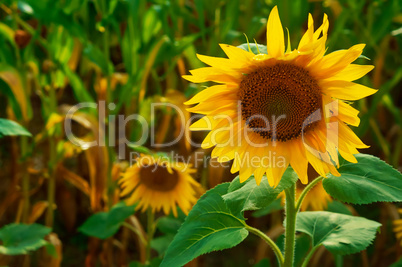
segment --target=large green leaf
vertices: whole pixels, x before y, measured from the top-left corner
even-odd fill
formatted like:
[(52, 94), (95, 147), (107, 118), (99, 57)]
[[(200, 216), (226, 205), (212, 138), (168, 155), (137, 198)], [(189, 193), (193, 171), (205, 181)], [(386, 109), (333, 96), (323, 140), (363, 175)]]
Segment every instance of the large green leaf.
[(13, 255), (26, 254), (30, 251), (34, 251), (47, 244), (47, 241), (43, 240), (45, 236), (50, 233), (51, 229), (42, 225), (33, 223), (35, 224), (10, 224), (5, 226), (0, 229), (0, 239), (3, 243), (0, 247), (0, 254)]
[(273, 212), (278, 211), (283, 209), (282, 199), (280, 198), (278, 198), (272, 202), (267, 206), (252, 213), (252, 216), (257, 218), (265, 216)]
[(328, 174), (328, 178), (323, 180), (323, 185), (326, 191), (333, 197), (344, 202), (356, 204), (366, 204), (379, 201), (394, 202), (402, 202), (402, 174), (380, 159), (370, 155), (364, 154), (359, 154), (355, 156), (359, 163), (350, 163), (342, 160), (339, 170), (341, 176), (337, 177)]
[(115, 234), (119, 229), (121, 225), (129, 216), (134, 214), (135, 205), (130, 206), (126, 206), (124, 202), (120, 202), (111, 208), (111, 210), (107, 212), (100, 212), (93, 215), (88, 219), (79, 227), (79, 231), (80, 231), (89, 236), (93, 236), (101, 239), (105, 239)]
[(257, 185), (253, 176), (243, 183), (240, 183), (238, 176), (232, 181), (228, 190), (228, 193), (223, 196), (223, 198), (234, 213), (238, 216), (245, 210), (258, 210), (266, 207), (274, 201), (283, 190), (288, 188), (296, 182), (298, 178), (295, 172), (289, 167), (285, 172), (280, 182), (276, 188), (271, 187), (264, 176), (260, 184), (261, 185)]
[(247, 236), (248, 232), (245, 228), (246, 226), (244, 221), (234, 215), (221, 196), (227, 192), (230, 184), (226, 183), (217, 186), (203, 195), (190, 212), (167, 251), (161, 266), (181, 266), (187, 263), (193, 259), (203, 254), (214, 251), (230, 248), (235, 246), (244, 240)]
[(297, 215), (296, 230), (308, 234), (312, 239), (313, 247), (323, 244), (330, 252), (342, 255), (356, 253), (363, 250), (371, 244), (375, 237), (377, 231), (381, 225), (380, 223), (360, 217), (346, 215), (337, 213), (325, 212), (302, 212)]
[(0, 138), (4, 137), (5, 136), (32, 136), (30, 132), (29, 132), (23, 127), (17, 123), (13, 121), (5, 119), (0, 118)]

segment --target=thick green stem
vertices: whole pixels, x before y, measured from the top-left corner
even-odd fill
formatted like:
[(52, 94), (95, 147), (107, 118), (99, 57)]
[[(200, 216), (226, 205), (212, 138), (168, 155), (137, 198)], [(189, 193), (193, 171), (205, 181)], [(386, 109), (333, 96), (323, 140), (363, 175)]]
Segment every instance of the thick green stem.
[(280, 266), (283, 266), (284, 260), (282, 253), (278, 246), (276, 245), (274, 241), (258, 229), (255, 228), (248, 225), (246, 229), (250, 232), (260, 237), (265, 241), (267, 242), (274, 252), (276, 256)]
[(297, 211), (295, 205), (295, 183), (291, 187), (285, 190), (286, 195), (285, 216), (286, 223), (285, 236), (285, 250), (284, 267), (293, 267), (294, 257), (295, 243), (295, 239), (296, 219)]
[(151, 258), (151, 242), (155, 231), (154, 222), (154, 213), (153, 213), (151, 208), (148, 208), (147, 213), (147, 232), (148, 236), (147, 237), (146, 256), (146, 263), (149, 263)]
[(300, 196), (297, 202), (296, 206), (296, 210), (297, 212), (299, 211), (303, 201), (308, 192), (318, 183), (322, 181), (325, 178), (320, 176), (319, 176), (305, 187)]
[(311, 258), (315, 252), (320, 246), (321, 245), (316, 245), (318, 246), (314, 246), (310, 251), (306, 257), (302, 265), (302, 267), (307, 267), (309, 262)]

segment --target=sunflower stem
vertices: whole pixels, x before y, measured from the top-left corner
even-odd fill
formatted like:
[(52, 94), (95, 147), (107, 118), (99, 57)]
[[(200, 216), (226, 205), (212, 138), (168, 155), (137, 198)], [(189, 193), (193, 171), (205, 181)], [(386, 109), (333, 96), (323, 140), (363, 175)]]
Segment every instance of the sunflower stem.
[(284, 260), (284, 258), (280, 249), (279, 248), (271, 238), (258, 229), (250, 226), (247, 226), (247, 230), (252, 233), (258, 236), (268, 243), (269, 246), (271, 247), (275, 254), (279, 263), (279, 266), (283, 266)]
[(150, 263), (151, 255), (151, 242), (155, 231), (154, 222), (154, 214), (151, 208), (148, 208), (147, 213), (147, 236), (146, 255), (146, 264), (148, 264)]
[(296, 207), (296, 211), (298, 212), (300, 210), (302, 203), (304, 199), (307, 194), (313, 187), (324, 179), (324, 178), (325, 177), (319, 176), (306, 186), (300, 195), (299, 199), (297, 200)]
[(286, 225), (285, 234), (285, 248), (284, 267), (293, 267), (294, 257), (295, 243), (295, 239), (296, 219), (297, 211), (295, 204), (295, 194), (296, 192), (294, 183), (291, 187), (285, 190), (286, 197), (285, 214)]
[(319, 248), (321, 244), (316, 246), (315, 246), (311, 249), (303, 262), (302, 267), (307, 267), (310, 260), (317, 249)]

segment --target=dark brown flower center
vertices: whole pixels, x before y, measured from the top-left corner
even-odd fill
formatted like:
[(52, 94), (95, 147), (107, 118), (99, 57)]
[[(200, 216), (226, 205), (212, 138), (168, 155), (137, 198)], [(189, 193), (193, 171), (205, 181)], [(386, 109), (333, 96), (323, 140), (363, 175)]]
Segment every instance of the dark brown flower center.
[(141, 183), (145, 185), (148, 188), (152, 190), (165, 192), (170, 191), (175, 188), (178, 182), (179, 178), (179, 174), (173, 168), (170, 174), (165, 166), (161, 166), (157, 164), (150, 165), (142, 166), (140, 170), (140, 177)]
[(272, 66), (264, 66), (260, 67), (253, 72), (245, 75), (240, 84), (239, 96), (241, 103), (242, 116), (249, 128), (263, 137), (267, 139), (282, 141), (290, 140), (299, 137), (302, 133), (314, 128), (321, 119), (322, 109), (322, 102), (321, 91), (317, 83), (310, 75), (308, 71), (301, 67), (291, 64), (279, 63)]

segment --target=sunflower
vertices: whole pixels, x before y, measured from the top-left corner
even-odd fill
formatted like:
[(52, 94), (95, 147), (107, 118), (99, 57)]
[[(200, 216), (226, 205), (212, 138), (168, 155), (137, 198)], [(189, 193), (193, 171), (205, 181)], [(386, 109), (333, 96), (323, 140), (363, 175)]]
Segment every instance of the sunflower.
[(190, 71), (192, 75), (185, 75), (184, 78), (195, 83), (212, 81), (218, 83), (202, 91), (185, 103), (188, 105), (199, 104), (187, 110), (205, 115), (191, 126), (191, 130), (210, 130), (201, 146), (205, 148), (214, 147), (211, 155), (221, 162), (233, 160), (232, 173), (238, 172), (241, 183), (253, 174), (258, 185), (265, 173), (271, 186), (277, 185), (286, 169), (290, 164), (304, 184), (308, 183), (307, 168), (309, 162), (323, 178), (328, 173), (338, 176), (338, 153), (348, 161), (356, 163), (357, 159), (353, 155), (358, 153), (357, 148), (368, 148), (349, 127), (359, 125), (358, 111), (350, 106), (346, 101), (361, 99), (377, 91), (353, 82), (372, 70), (374, 66), (363, 66), (351, 63), (360, 56), (365, 45), (360, 43), (346, 50), (341, 50), (325, 55), (326, 49), (325, 45), (329, 24), (327, 16), (324, 15), (322, 26), (315, 30), (311, 13), (308, 19), (308, 28), (296, 49), (292, 50), (288, 39), (286, 51), (283, 30), (277, 8), (273, 7), (267, 22), (267, 54), (260, 53), (254, 54), (249, 47), (248, 51), (227, 44), (219, 45), (229, 58), (220, 58), (197, 55), (200, 60), (210, 66)]
[(152, 212), (159, 211), (163, 208), (164, 213), (167, 215), (172, 211), (174, 216), (177, 217), (177, 205), (186, 215), (197, 200), (196, 196), (201, 186), (192, 178), (190, 174), (196, 171), (192, 168), (190, 164), (179, 162), (175, 162), (162, 157), (147, 155), (142, 155), (136, 159), (136, 163), (128, 168), (119, 182), (122, 188), (121, 196), (129, 195), (125, 202), (129, 205), (138, 203), (137, 209), (141, 209), (142, 213), (151, 207)]

